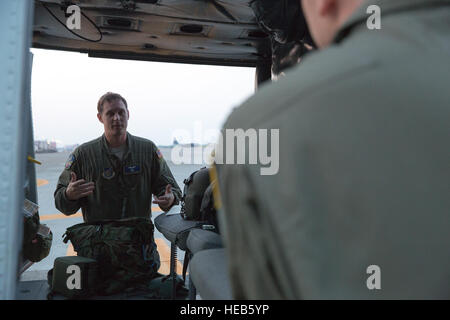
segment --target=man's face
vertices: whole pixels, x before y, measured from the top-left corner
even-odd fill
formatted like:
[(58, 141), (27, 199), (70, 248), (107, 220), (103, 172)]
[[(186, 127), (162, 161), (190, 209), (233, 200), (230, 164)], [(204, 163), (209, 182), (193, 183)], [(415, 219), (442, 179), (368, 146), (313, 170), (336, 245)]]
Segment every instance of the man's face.
[(106, 101), (103, 104), (103, 111), (97, 115), (100, 121), (104, 126), (105, 134), (112, 136), (120, 136), (126, 133), (127, 125), (129, 117), (129, 113), (125, 105), (121, 99), (116, 99), (110, 102)]

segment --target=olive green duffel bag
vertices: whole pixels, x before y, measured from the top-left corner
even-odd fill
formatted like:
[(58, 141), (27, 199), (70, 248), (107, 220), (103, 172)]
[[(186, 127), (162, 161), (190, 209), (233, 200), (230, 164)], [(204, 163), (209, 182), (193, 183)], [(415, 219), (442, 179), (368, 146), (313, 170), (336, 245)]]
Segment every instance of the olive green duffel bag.
[(48, 299), (52, 299), (54, 293), (58, 293), (70, 299), (78, 299), (86, 298), (94, 294), (97, 286), (98, 276), (98, 265), (96, 260), (79, 256), (68, 256), (64, 257), (59, 257), (55, 259), (53, 269), (49, 271), (48, 278), (50, 289)]

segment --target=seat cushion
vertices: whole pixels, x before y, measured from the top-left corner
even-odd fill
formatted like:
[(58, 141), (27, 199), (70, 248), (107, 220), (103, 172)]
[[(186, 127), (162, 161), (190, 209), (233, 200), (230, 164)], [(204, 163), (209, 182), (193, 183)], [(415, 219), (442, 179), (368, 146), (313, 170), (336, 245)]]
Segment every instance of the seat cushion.
[(189, 232), (187, 239), (187, 247), (190, 252), (194, 254), (202, 250), (221, 248), (223, 248), (223, 244), (222, 239), (220, 235), (214, 232), (206, 230), (200, 229), (194, 229)]
[(154, 219), (154, 223), (157, 230), (163, 234), (170, 242), (174, 243), (182, 250), (186, 250), (186, 241), (190, 230), (195, 228), (199, 228), (204, 223), (197, 221), (191, 221), (183, 219), (180, 214), (173, 214), (167, 215), (167, 213), (163, 213), (158, 216)]
[(213, 249), (198, 251), (193, 257), (189, 265), (190, 276), (196, 288), (202, 299), (213, 300), (231, 300), (232, 298), (231, 288), (229, 279), (227, 262), (226, 260), (225, 249), (221, 248), (222, 249)]

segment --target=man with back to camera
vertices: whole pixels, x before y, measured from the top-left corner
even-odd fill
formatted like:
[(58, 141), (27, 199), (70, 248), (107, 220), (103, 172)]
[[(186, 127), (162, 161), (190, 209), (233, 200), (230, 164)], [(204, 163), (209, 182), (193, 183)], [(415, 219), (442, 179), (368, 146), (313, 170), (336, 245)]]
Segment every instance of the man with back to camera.
[(108, 92), (99, 99), (97, 117), (104, 126), (104, 133), (101, 137), (86, 143), (77, 148), (70, 156), (60, 177), (54, 194), (56, 208), (66, 215), (75, 214), (81, 207), (84, 221), (89, 223), (100, 220), (119, 219), (134, 217), (140, 217), (151, 218), (151, 196), (155, 195), (154, 203), (158, 204), (162, 210), (167, 211), (181, 199), (181, 191), (160, 151), (152, 141), (131, 135), (127, 131), (129, 113), (126, 100), (119, 94)]
[[(313, 53), (278, 82), (264, 87), (254, 96), (233, 112), (224, 125), (224, 129), (279, 129), (279, 173), (272, 175), (260, 175), (260, 165), (216, 164), (223, 213), (219, 216), (222, 220), (234, 299), (377, 299), (450, 298), (448, 284), (450, 280), (449, 219), (450, 199), (448, 192), (450, 150), (447, 146), (450, 133), (448, 100), (450, 102), (448, 59), (450, 52), (450, 0), (303, 0), (302, 5), (310, 31), (321, 52)], [(374, 12), (367, 13), (370, 4), (381, 9), (381, 29), (368, 29), (368, 20)]]

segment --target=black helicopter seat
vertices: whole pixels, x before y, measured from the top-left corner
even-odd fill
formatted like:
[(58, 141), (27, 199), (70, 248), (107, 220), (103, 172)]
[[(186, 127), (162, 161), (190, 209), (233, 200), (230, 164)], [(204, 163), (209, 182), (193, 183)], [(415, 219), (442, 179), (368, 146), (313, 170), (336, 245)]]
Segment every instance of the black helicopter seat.
[(200, 228), (206, 223), (199, 221), (192, 221), (183, 219), (180, 214), (172, 214), (164, 213), (157, 216), (154, 220), (154, 224), (158, 231), (162, 233), (165, 238), (178, 247), (182, 250), (185, 251), (187, 247), (186, 243), (189, 232), (193, 229)]
[[(176, 277), (175, 267), (177, 259), (177, 247), (186, 252), (184, 264), (184, 269), (189, 265), (189, 288), (190, 290), (189, 299), (195, 299), (197, 290), (197, 284), (191, 276), (191, 272), (197, 274), (196, 279), (199, 284), (201, 289), (198, 291), (203, 299), (231, 299), (231, 292), (228, 280), (226, 265), (223, 261), (225, 255), (214, 253), (210, 256), (210, 251), (205, 261), (202, 253), (212, 249), (223, 248), (223, 243), (220, 235), (212, 231), (201, 229), (212, 227), (203, 221), (193, 221), (183, 219), (181, 215), (176, 213), (174, 214), (162, 213), (154, 219), (155, 226), (171, 244), (170, 272), (170, 276), (174, 278)], [(190, 261), (194, 256), (197, 262), (192, 266)], [(215, 269), (208, 272), (208, 268)]]
[[(154, 223), (157, 230), (171, 243), (170, 254), (170, 273), (169, 275), (172, 279), (174, 285), (172, 289), (172, 297), (175, 298), (175, 282), (176, 274), (177, 252), (177, 247), (185, 252), (185, 256), (183, 264), (183, 279), (185, 275), (191, 254), (187, 249), (187, 239), (191, 230), (197, 229), (208, 224), (201, 221), (184, 220), (180, 213), (172, 213), (168, 212), (161, 214), (154, 219)], [(189, 279), (189, 283), (190, 291), (189, 298), (193, 300), (195, 299), (196, 292), (194, 287), (190, 278)]]

